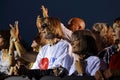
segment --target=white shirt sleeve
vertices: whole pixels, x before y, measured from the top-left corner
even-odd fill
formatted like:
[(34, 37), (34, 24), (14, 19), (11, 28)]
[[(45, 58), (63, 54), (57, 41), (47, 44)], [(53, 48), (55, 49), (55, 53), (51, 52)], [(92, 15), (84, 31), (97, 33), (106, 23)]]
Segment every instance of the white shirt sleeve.
[(71, 40), (72, 31), (68, 29), (61, 23), (62, 30), (66, 39), (68, 39), (70, 42)]
[[(97, 72), (100, 68), (100, 59), (98, 57), (94, 56), (92, 56), (88, 57), (85, 61), (87, 62), (85, 69), (85, 74), (89, 75), (90, 76), (95, 76), (96, 70)], [(73, 63), (70, 69), (69, 74), (70, 75), (74, 74), (78, 76), (79, 75), (75, 74), (76, 71), (75, 64)]]
[(90, 75), (91, 76), (95, 76), (96, 70), (97, 72), (100, 68), (100, 59), (98, 57), (94, 56), (90, 56), (90, 57), (86, 59), (87, 63), (86, 69), (86, 73)]

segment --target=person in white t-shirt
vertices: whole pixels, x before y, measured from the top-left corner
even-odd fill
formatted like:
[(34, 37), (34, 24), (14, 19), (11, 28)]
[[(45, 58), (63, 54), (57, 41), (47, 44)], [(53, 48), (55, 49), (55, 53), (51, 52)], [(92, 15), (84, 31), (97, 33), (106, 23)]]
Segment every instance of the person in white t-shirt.
[(15, 60), (19, 59), (18, 58), (18, 55), (16, 51), (14, 51), (14, 45), (13, 47), (14, 44), (12, 40), (11, 38), (10, 40), (10, 30), (0, 30), (0, 79), (2, 80), (9, 75), (10, 71), (10, 67), (14, 65), (15, 64)]
[[(71, 59), (69, 55), (67, 54), (71, 52), (69, 50), (70, 44), (68, 42), (62, 39), (64, 36), (61, 28), (61, 24), (58, 18), (47, 17), (49, 18), (45, 18), (50, 22), (44, 22), (44, 25), (42, 26), (43, 30), (42, 32), (44, 33), (44, 37), (49, 40), (49, 44), (46, 45), (41, 48), (41, 49), (33, 66), (32, 69), (39, 69), (43, 70), (48, 69), (53, 69), (55, 67), (59, 67), (61, 66), (67, 69), (68, 71), (70, 67), (68, 64), (71, 63), (69, 59)], [(47, 26), (43, 26), (46, 24), (47, 24)]]
[[(70, 68), (73, 62), (73, 58), (68, 54), (71, 54), (72, 53), (70, 49), (71, 48), (71, 44), (62, 38), (64, 38), (64, 35), (61, 28), (61, 23), (59, 19), (58, 18), (50, 17), (46, 17), (48, 18), (43, 18), (41, 26), (42, 30), (41, 28), (41, 33), (44, 35), (42, 35), (46, 40), (47, 38), (48, 44), (44, 45), (40, 50), (37, 56), (36, 60), (31, 69), (32, 70), (28, 70), (28, 73), (27, 71), (29, 77), (31, 78), (37, 76), (36, 80), (37, 79), (41, 79), (40, 78), (45, 75), (50, 75), (51, 71), (54, 75), (58, 76), (62, 73), (60, 72), (55, 73), (56, 69), (58, 69), (63, 68), (66, 72), (69, 71)], [(67, 76), (67, 73), (66, 74)]]

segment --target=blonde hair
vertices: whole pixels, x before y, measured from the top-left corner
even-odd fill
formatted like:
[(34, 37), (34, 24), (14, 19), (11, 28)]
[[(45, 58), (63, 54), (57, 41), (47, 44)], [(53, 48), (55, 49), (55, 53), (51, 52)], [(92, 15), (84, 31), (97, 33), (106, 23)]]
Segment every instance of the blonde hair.
[(49, 20), (50, 26), (49, 27), (52, 32), (55, 36), (59, 38), (63, 38), (64, 36), (61, 25), (61, 21), (57, 18), (53, 17), (48, 17), (48, 22)]

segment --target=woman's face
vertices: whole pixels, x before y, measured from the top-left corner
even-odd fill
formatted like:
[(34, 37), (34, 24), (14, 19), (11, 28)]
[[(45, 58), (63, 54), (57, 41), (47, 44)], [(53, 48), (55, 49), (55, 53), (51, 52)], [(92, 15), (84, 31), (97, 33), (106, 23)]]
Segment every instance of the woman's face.
[(79, 51), (80, 49), (79, 45), (80, 47), (80, 41), (78, 40), (73, 40), (72, 43), (72, 49), (74, 53)]

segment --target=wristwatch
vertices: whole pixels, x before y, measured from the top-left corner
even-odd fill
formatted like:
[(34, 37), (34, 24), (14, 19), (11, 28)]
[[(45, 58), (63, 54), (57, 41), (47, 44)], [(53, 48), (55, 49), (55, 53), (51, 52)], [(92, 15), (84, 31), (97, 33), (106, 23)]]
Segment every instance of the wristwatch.
[(12, 38), (12, 41), (15, 42), (18, 40), (16, 38)]

